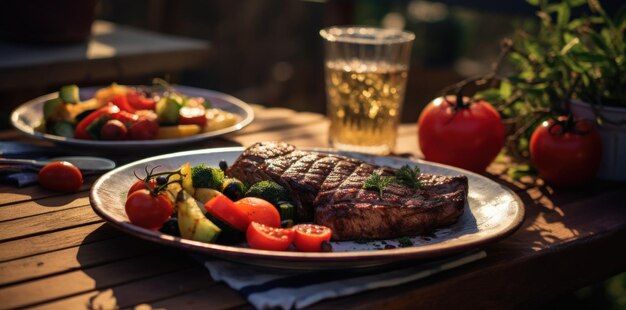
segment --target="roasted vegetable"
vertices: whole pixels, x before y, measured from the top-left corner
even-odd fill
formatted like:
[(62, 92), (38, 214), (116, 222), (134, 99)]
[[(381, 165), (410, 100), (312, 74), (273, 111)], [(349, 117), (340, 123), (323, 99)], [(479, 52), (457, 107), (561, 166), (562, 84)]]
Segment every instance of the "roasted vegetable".
[(221, 233), (221, 229), (208, 219), (205, 216), (202, 210), (204, 207), (185, 191), (180, 191), (177, 198), (178, 217), (178, 224), (181, 236), (184, 238), (205, 242), (212, 242), (216, 240)]
[(194, 135), (200, 133), (201, 129), (201, 126), (191, 124), (191, 125), (164, 126), (159, 127), (155, 139), (172, 139), (186, 137)]
[(196, 188), (195, 191), (194, 198), (203, 203), (205, 203), (212, 199), (214, 197), (221, 194), (220, 192), (214, 189), (208, 188)]
[(229, 198), (234, 201), (241, 199), (244, 195), (245, 191), (245, 185), (239, 180), (235, 178), (227, 178), (222, 185), (222, 193)]
[(291, 200), (289, 193), (284, 187), (273, 181), (265, 180), (252, 185), (245, 194), (246, 197), (257, 197), (265, 200), (273, 204), (278, 210), (282, 220), (295, 220), (295, 206), (290, 202)]
[(203, 164), (192, 167), (191, 172), (192, 182), (194, 187), (210, 188), (218, 190), (222, 190), (222, 184), (224, 181), (224, 173), (221, 169), (214, 167), (209, 167), (204, 164)]

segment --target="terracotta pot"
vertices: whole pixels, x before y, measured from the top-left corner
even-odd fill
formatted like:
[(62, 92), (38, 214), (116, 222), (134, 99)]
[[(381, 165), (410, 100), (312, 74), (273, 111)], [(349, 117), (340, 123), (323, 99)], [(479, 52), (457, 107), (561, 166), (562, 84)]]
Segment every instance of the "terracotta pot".
[[(607, 180), (626, 181), (626, 108), (602, 106), (597, 107), (597, 111), (595, 112), (592, 106), (588, 103), (576, 100), (571, 101), (570, 108), (574, 116), (590, 120), (595, 122), (597, 112), (606, 121), (598, 127), (603, 143), (603, 151), (602, 160), (596, 177)], [(620, 121), (622, 125), (613, 124)]]
[(80, 42), (86, 40), (91, 33), (91, 27), (94, 20), (96, 7), (98, 0), (21, 0), (17, 1), (3, 1), (0, 13), (0, 39), (18, 42), (31, 43), (59, 43)]

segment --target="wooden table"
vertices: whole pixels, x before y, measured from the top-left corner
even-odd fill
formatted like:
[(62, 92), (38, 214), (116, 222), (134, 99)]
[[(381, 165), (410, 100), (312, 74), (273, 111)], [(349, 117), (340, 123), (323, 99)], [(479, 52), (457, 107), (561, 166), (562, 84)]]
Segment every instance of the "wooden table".
[[(41, 309), (70, 309), (79, 308), (108, 309), (118, 306), (123, 309), (146, 303), (155, 308), (198, 309), (250, 308), (246, 301), (223, 283), (215, 283), (204, 268), (182, 251), (163, 247), (122, 234), (103, 222), (92, 210), (88, 201), (88, 189), (96, 177), (88, 177), (80, 192), (69, 195), (56, 193), (34, 186), (19, 189), (4, 185), (0, 189), (0, 308), (32, 306)], [(439, 308), (480, 307), (497, 308), (524, 307), (626, 270), (626, 204), (624, 199), (626, 184), (597, 181), (581, 190), (556, 190), (538, 183), (514, 181), (502, 174), (507, 163), (501, 161), (490, 166), (486, 175), (515, 190), (525, 203), (527, 212), (525, 223), (516, 233), (504, 240), (486, 247), (487, 259), (416, 282), (322, 302), (311, 307), (316, 309), (339, 308)], [(326, 147), (327, 121), (321, 114), (299, 113), (286, 109), (267, 109), (255, 105), (256, 121), (239, 133), (186, 148), (195, 148), (240, 145), (246, 146), (260, 140), (282, 140), (303, 147)], [(418, 154), (415, 124), (401, 126), (397, 152)], [(25, 141), (40, 143), (23, 137), (14, 131), (0, 132), (0, 140)], [(172, 148), (125, 156), (125, 162), (139, 157), (177, 151), (183, 148)]]

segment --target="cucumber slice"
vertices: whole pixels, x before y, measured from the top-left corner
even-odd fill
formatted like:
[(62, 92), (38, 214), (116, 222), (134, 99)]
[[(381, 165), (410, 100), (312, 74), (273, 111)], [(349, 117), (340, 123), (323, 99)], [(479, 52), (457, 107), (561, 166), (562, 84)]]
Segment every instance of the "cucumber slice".
[(74, 104), (79, 102), (80, 101), (79, 94), (79, 89), (77, 85), (66, 85), (68, 86), (64, 86), (60, 89), (59, 94), (60, 98), (66, 103), (70, 103)]
[(182, 192), (181, 199), (177, 201), (178, 215), (178, 223), (180, 234), (184, 238), (210, 243), (215, 241), (221, 233), (221, 229), (203, 215), (202, 208), (194, 198), (183, 190)]

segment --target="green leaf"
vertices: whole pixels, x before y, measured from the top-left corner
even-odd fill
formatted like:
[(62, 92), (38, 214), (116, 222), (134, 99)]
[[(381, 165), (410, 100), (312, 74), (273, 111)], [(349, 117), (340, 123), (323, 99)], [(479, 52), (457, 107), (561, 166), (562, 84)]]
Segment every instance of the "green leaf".
[(575, 61), (582, 62), (591, 63), (606, 62), (608, 61), (607, 57), (606, 57), (602, 55), (583, 52), (572, 52), (571, 55)]
[(408, 165), (403, 165), (400, 169), (396, 171), (395, 181), (410, 187), (417, 189), (421, 189), (421, 183), (419, 179), (420, 173), (421, 175), (420, 168), (416, 166), (412, 168)]
[(512, 86), (509, 82), (505, 80), (500, 83), (500, 95), (504, 98), (508, 98), (511, 96), (512, 92)]
[(567, 3), (563, 3), (558, 7), (557, 14), (557, 25), (562, 27), (566, 26), (570, 19), (570, 15), (571, 11), (569, 6)]
[(541, 1), (539, 0), (525, 0), (530, 4), (535, 6), (539, 6)]
[(394, 177), (383, 177), (379, 174), (375, 173), (371, 173), (373, 174), (363, 183), (363, 188), (368, 189), (375, 190), (379, 192), (380, 196), (382, 196), (385, 188), (394, 181)]
[(587, 0), (566, 0), (570, 7), (575, 7), (583, 5), (587, 3)]
[(614, 23), (616, 27), (622, 31), (626, 28), (626, 6), (622, 6), (618, 11), (615, 16), (614, 19)]

